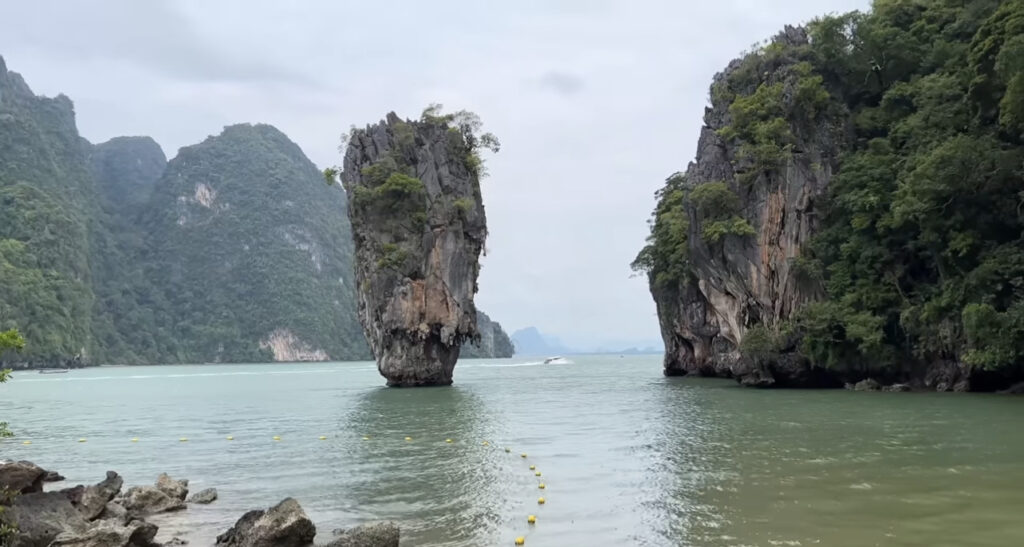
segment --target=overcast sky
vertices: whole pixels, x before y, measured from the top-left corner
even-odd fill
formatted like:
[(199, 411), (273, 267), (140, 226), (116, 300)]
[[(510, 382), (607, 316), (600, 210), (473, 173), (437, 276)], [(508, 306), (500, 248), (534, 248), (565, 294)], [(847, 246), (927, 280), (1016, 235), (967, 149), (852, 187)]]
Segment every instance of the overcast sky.
[(628, 265), (643, 244), (654, 193), (666, 177), (692, 160), (711, 77), (743, 50), (789, 24), (803, 22), (819, 14), (866, 8), (864, 0), (572, 1), (301, 1), (256, 0), (106, 1), (9, 0), (0, 11), (0, 55), (40, 94), (66, 93), (74, 100), (80, 133), (95, 143), (120, 135), (150, 135), (162, 145), (168, 156), (236, 122), (269, 122), (290, 135), (319, 167), (341, 162), (336, 148), (342, 131), (381, 119), (390, 110), (414, 118), (431, 102), (475, 111), (504, 144), (500, 153), (488, 159), (490, 177), (482, 183), (490, 233), (477, 303), (510, 331), (532, 325), (572, 346), (629, 345), (660, 340), (655, 310), (644, 279), (632, 276)]

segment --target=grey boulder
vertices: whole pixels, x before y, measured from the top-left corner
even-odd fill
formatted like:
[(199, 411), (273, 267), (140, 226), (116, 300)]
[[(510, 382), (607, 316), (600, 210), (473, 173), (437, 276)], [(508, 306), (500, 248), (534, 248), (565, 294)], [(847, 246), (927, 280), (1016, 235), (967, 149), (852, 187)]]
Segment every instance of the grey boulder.
[(42, 492), (42, 485), (47, 472), (43, 469), (31, 462), (25, 461), (10, 462), (0, 462), (0, 491), (6, 490), (12, 492), (23, 494)]
[(254, 510), (243, 515), (232, 528), (217, 537), (216, 545), (226, 547), (305, 547), (311, 543), (316, 533), (315, 526), (305, 513), (297, 501), (292, 498), (286, 498), (278, 504), (266, 510)]
[(384, 522), (380, 523), (367, 524), (344, 530), (335, 530), (336, 538), (324, 547), (398, 547), (400, 531), (398, 525), (392, 522)]
[(187, 499), (189, 503), (204, 504), (210, 504), (218, 498), (218, 491), (214, 488), (207, 488), (196, 493)]
[(134, 521), (126, 525), (121, 525), (108, 521), (100, 521), (86, 531), (78, 533), (65, 532), (56, 537), (49, 547), (141, 547), (154, 545), (153, 541), (158, 529), (155, 525), (141, 521)]
[(107, 505), (120, 491), (123, 484), (123, 479), (116, 472), (108, 471), (104, 480), (96, 485), (85, 487), (80, 485), (70, 489), (60, 491), (69, 497), (72, 503), (87, 520), (95, 520), (103, 513)]
[(19, 495), (15, 497), (9, 510), (10, 519), (18, 525), (12, 543), (16, 547), (46, 547), (61, 533), (82, 533), (88, 529), (89, 524), (64, 493), (58, 492), (39, 492)]
[(174, 511), (185, 509), (185, 503), (180, 499), (169, 496), (163, 491), (153, 486), (137, 486), (129, 488), (120, 500), (121, 505), (130, 512), (144, 515)]
[(188, 479), (177, 480), (173, 479), (164, 472), (158, 478), (155, 484), (156, 488), (160, 490), (170, 497), (180, 500), (185, 500), (188, 493)]

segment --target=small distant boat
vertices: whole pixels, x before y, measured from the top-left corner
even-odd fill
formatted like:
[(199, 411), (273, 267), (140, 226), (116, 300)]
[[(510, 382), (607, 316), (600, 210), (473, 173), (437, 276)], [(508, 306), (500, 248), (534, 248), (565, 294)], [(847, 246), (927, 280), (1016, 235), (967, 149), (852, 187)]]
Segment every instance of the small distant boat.
[(39, 372), (41, 374), (50, 374), (63, 373), (67, 373), (71, 370), (67, 368), (63, 368), (65, 369), (40, 369)]
[(547, 358), (542, 362), (545, 364), (550, 364), (556, 361), (559, 361), (563, 359), (561, 356), (553, 356), (548, 358)]

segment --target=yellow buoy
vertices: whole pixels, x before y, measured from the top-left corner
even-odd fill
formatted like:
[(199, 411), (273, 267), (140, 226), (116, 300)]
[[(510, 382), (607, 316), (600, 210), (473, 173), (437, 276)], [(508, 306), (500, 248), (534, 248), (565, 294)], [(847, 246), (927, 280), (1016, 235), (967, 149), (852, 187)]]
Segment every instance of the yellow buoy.
[(535, 524), (536, 522), (536, 516), (534, 515), (528, 515), (527, 520), (528, 523), (531, 524)]
[(507, 453), (511, 452), (510, 451), (510, 448), (507, 447), (503, 450)]
[(546, 501), (544, 497), (540, 497), (539, 499), (538, 497), (538, 504), (542, 505), (545, 504), (545, 500)]
[(405, 441), (412, 441), (412, 438), (408, 436), (406, 438), (405, 436)]
[(234, 437), (232, 436), (227, 436), (226, 439), (227, 440), (232, 441), (230, 440), (234, 440)]
[(185, 437), (183, 437), (179, 439), (179, 442), (186, 442), (189, 440)]
[(540, 477), (542, 475), (540, 471), (536, 471), (535, 474), (535, 476)]
[(327, 437), (325, 436), (321, 436), (320, 435), (319, 440), (326, 440)]
[(23, 445), (30, 445), (31, 443), (32, 442), (27, 440), (22, 442)]
[(489, 446), (489, 442), (487, 441), (483, 441), (482, 444), (484, 446)]
[(131, 442), (138, 442), (139, 439), (136, 437), (135, 437), (131, 439)]
[(522, 453), (520, 454), (521, 458), (527, 458), (527, 454), (526, 453)]
[(538, 486), (539, 489), (545, 489), (546, 487), (547, 486), (543, 483), (539, 483)]
[(445, 439), (446, 444), (447, 443), (451, 443), (453, 442), (452, 439), (448, 438), (449, 439)]
[(365, 440), (363, 441), (370, 440), (370, 437), (368, 436), (363, 436), (363, 438), (361, 439)]
[(279, 436), (273, 436), (272, 440), (273, 439), (275, 441), (280, 441), (281, 439), (281, 437)]
[(79, 444), (80, 443), (82, 443), (86, 442), (86, 440), (85, 438), (82, 438), (78, 439)]
[(520, 536), (516, 538), (515, 539), (515, 545), (519, 546), (524, 545), (525, 541), (525, 537)]
[(536, 468), (536, 466), (531, 464), (529, 467), (530, 470), (535, 470)]

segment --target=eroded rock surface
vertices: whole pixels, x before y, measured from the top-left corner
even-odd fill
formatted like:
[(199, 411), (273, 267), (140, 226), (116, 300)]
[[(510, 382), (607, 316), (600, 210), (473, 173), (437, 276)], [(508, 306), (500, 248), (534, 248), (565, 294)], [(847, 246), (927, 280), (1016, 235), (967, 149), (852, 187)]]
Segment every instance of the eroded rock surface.
[(356, 251), (356, 275), (359, 317), (381, 373), (391, 386), (449, 385), (463, 343), (478, 336), (476, 310), (473, 299), (477, 290), (478, 260), (488, 231), (479, 187), (480, 162), (471, 132), (464, 132), (450, 119), (426, 116), (420, 121), (404, 121), (391, 112), (383, 122), (353, 132), (348, 143), (341, 178), (349, 198), (348, 205)]
[(400, 531), (398, 525), (392, 522), (383, 522), (381, 523), (367, 524), (343, 530), (334, 530), (335, 539), (323, 547), (399, 547)]
[(232, 528), (217, 537), (216, 545), (226, 547), (305, 547), (311, 543), (316, 534), (316, 527), (307, 516), (297, 501), (291, 498), (286, 498), (278, 504), (266, 510), (254, 510), (243, 515)]

